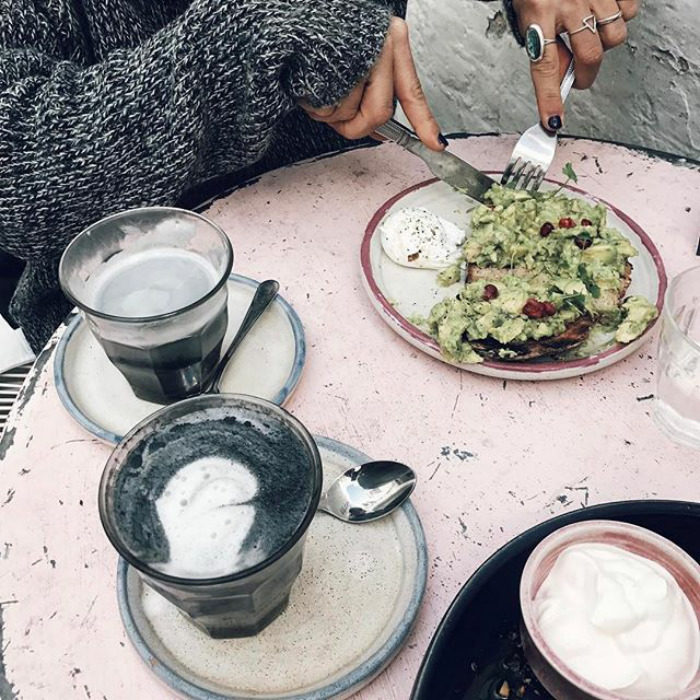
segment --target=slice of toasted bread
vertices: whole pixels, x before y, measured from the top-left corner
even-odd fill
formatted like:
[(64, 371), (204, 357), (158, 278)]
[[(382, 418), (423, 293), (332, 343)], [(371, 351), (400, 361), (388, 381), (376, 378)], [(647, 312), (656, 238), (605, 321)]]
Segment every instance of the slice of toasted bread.
[[(594, 322), (593, 318), (588, 314), (584, 314), (567, 325), (566, 329), (560, 334), (536, 340), (532, 339), (522, 343), (502, 344), (492, 338), (488, 338), (481, 340), (471, 340), (465, 338), (476, 351), (485, 357), (493, 359), (517, 362), (536, 359), (543, 357), (554, 357), (565, 353), (581, 345), (588, 337)], [(479, 280), (497, 281), (509, 273), (518, 276), (525, 276), (530, 272), (525, 268), (480, 268), (473, 264), (469, 264), (467, 271), (467, 283)], [(627, 263), (623, 277), (623, 284), (618, 295), (618, 301), (622, 301), (631, 282), (632, 265)], [(512, 357), (502, 357), (498, 354), (500, 350), (508, 350), (517, 354)]]
[[(589, 315), (584, 315), (568, 324), (565, 331), (557, 335), (537, 340), (532, 339), (522, 343), (513, 343), (505, 345), (491, 338), (480, 340), (470, 340), (469, 342), (475, 350), (484, 356), (494, 359), (510, 361), (519, 361), (530, 360), (548, 356), (553, 357), (564, 353), (577, 347), (587, 339), (593, 320)], [(517, 356), (504, 358), (499, 355), (499, 350), (509, 350), (515, 352)]]

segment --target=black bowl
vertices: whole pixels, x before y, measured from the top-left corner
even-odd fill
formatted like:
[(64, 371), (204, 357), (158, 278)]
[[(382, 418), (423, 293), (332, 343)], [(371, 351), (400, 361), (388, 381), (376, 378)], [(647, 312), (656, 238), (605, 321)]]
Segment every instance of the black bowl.
[(552, 698), (535, 679), (524, 658), (519, 635), (520, 610), (519, 599), (519, 583), (526, 560), (540, 541), (555, 530), (569, 524), (586, 520), (603, 519), (623, 521), (649, 529), (672, 541), (700, 563), (700, 503), (679, 501), (640, 500), (597, 505), (555, 517), (531, 528), (509, 542), (482, 564), (460, 591), (443, 618), (427, 650), (412, 691), (411, 700), (522, 700)]

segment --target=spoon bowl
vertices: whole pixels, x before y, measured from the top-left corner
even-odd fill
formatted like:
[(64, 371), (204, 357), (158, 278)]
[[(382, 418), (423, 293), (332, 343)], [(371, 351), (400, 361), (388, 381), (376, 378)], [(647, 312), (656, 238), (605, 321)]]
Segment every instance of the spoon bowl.
[(337, 478), (321, 497), (318, 509), (331, 515), (345, 522), (358, 524), (373, 521), (388, 515), (401, 505), (413, 492), (417, 479), (415, 472), (405, 464), (392, 461), (372, 461), (350, 469)]

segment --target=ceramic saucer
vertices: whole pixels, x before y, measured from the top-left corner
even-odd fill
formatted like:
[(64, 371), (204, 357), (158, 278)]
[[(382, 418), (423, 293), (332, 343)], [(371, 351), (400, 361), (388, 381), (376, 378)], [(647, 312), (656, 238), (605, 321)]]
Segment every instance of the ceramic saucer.
[[(162, 406), (136, 398), (125, 378), (109, 360), (81, 317), (77, 315), (69, 324), (57, 347), (54, 361), (55, 383), (61, 401), (73, 418), (94, 435), (108, 442), (115, 443), (132, 427)], [(305, 340), (303, 326), (294, 309), (279, 295), (249, 333), (227, 366), (222, 379), (222, 392), (254, 395), (282, 405), (290, 395), (300, 379), (305, 359)], [(240, 325), (258, 284), (255, 280), (236, 274), (230, 276), (228, 284), (228, 301), (229, 323), (223, 346), (227, 346)]]
[[(117, 580), (119, 607), (128, 636), (149, 669), (181, 696), (203, 700), (258, 699), (313, 700), (348, 697), (377, 676), (399, 651), (413, 625), (425, 590), (427, 571), (427, 551), (421, 523), (411, 503), (406, 503), (391, 516), (365, 525), (349, 525), (319, 511), (308, 530), (302, 572), (293, 587), (288, 609), (256, 637), (215, 641), (186, 620), (173, 605), (142, 583), (136, 571), (120, 559)], [(354, 449), (327, 438), (315, 437), (323, 462), (325, 485), (348, 468), (370, 458)]]

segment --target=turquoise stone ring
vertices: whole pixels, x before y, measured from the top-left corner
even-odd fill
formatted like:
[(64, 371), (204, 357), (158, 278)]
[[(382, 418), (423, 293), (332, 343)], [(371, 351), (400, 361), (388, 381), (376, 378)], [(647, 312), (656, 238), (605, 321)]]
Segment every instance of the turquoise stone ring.
[(544, 50), (547, 44), (556, 43), (556, 39), (545, 39), (542, 28), (537, 24), (532, 24), (527, 27), (525, 38), (525, 48), (530, 61), (534, 63), (541, 61), (544, 55)]

